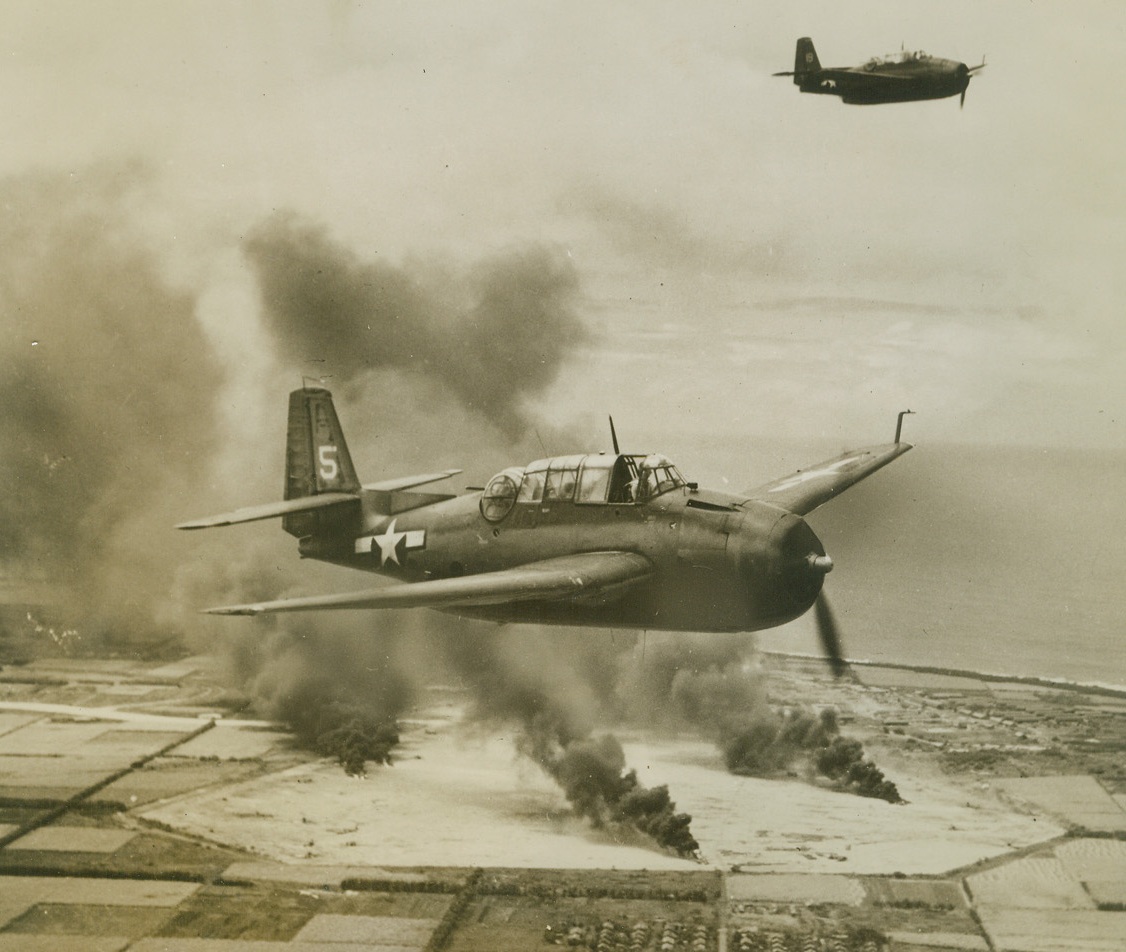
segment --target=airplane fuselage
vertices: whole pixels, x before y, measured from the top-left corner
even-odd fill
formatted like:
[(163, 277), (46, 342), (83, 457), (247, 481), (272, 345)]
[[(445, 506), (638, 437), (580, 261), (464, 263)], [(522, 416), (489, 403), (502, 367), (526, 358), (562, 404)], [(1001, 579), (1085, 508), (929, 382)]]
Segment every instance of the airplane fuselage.
[(876, 57), (856, 67), (822, 68), (811, 37), (801, 37), (796, 43), (794, 69), (773, 75), (791, 77), (801, 92), (839, 97), (844, 103), (866, 105), (939, 99), (960, 95), (963, 102), (972, 75), (985, 66), (968, 67), (965, 63), (931, 56), (923, 52), (903, 52), (893, 57)]
[(752, 631), (779, 625), (798, 617), (811, 607), (823, 583), (824, 571), (810, 570), (809, 556), (825, 554), (822, 545), (802, 518), (770, 505), (727, 494), (679, 486), (640, 504), (584, 504), (572, 501), (517, 502), (500, 522), (492, 523), (482, 516), (479, 493), (453, 497), (392, 515), (374, 510), (380, 500), (364, 497), (359, 532), (343, 538), (338, 528), (301, 539), (301, 555), (413, 582), (494, 572), (531, 563), (551, 552), (570, 553), (613, 551), (637, 552), (653, 565), (652, 575), (618, 592), (606, 590), (566, 602), (533, 600), (447, 609), (455, 614), (498, 621), (700, 631)]
[(950, 60), (931, 57), (923, 61), (894, 62), (846, 68), (826, 68), (794, 77), (801, 92), (839, 96), (844, 103), (864, 105), (939, 99), (962, 94), (968, 86), (970, 74), (965, 64)]

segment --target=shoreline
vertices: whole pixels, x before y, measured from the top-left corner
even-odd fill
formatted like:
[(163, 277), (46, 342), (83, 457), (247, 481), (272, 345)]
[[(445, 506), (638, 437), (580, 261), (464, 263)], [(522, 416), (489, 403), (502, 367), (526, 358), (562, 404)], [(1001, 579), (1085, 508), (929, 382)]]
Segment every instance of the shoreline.
[[(845, 662), (852, 667), (897, 670), (993, 683), (1010, 683), (1055, 690), (1066, 690), (1078, 693), (1126, 699), (1126, 686), (1059, 679), (1028, 675), (1005, 674), (921, 664), (846, 658)], [(761, 655), (791, 660), (825, 663), (821, 656), (806, 653), (762, 650)]]

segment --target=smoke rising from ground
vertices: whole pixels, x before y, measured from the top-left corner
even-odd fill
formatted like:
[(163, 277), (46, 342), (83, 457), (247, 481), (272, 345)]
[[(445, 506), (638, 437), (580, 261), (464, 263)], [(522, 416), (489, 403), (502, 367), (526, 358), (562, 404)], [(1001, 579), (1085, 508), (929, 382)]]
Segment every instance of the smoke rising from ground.
[(667, 725), (687, 724), (714, 737), (729, 771), (737, 774), (766, 777), (785, 772), (827, 779), (835, 789), (897, 803), (902, 801), (896, 788), (864, 754), (861, 742), (841, 736), (836, 711), (770, 703), (766, 674), (756, 663), (748, 636), (676, 636), (647, 647), (646, 655), (624, 679), (628, 692), (627, 708), (648, 723), (663, 720)]
[(0, 561), (20, 572), (39, 572), (64, 589), (64, 613), (85, 633), (125, 641), (158, 639), (156, 617), (164, 615), (172, 566), (161, 555), (160, 537), (169, 531), (176, 505), (194, 491), (216, 446), (215, 398), (221, 379), (220, 368), (194, 316), (195, 298), (163, 278), (159, 257), (148, 248), (130, 209), (144, 180), (143, 168), (102, 166), (71, 175), (35, 173), (0, 181), (0, 199), (6, 211), (0, 224), (0, 306), (7, 331), (0, 341), (0, 475), (6, 490), (0, 497)]
[(576, 814), (616, 836), (641, 834), (684, 857), (696, 854), (699, 845), (690, 832), (691, 816), (677, 811), (666, 786), (642, 787), (634, 771), (628, 770), (621, 743), (610, 734), (594, 734), (595, 725), (615, 719), (620, 708), (617, 673), (634, 638), (611, 638), (604, 632), (578, 634), (562, 630), (539, 632), (515, 629), (481, 630), (446, 644), (446, 660), (470, 687), (474, 701), (473, 719), (487, 723), (516, 723), (520, 730), (516, 746), (558, 783)]
[(397, 719), (415, 695), (418, 676), (407, 653), (410, 646), (405, 635), (367, 616), (361, 623), (337, 616), (306, 616), (290, 619), (267, 634), (258, 629), (252, 638), (240, 638), (232, 654), (237, 677), (261, 714), (289, 725), (302, 745), (337, 760), (349, 774), (364, 775), (367, 763), (391, 764), (393, 748), (399, 743)]

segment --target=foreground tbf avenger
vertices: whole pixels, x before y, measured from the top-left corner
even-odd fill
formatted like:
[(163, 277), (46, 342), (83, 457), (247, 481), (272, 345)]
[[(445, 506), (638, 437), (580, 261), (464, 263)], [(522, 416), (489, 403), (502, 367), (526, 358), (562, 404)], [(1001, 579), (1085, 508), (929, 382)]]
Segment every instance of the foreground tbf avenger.
[(833, 563), (802, 516), (912, 448), (900, 440), (901, 412), (894, 443), (857, 450), (740, 495), (705, 490), (685, 480), (667, 457), (619, 453), (615, 434), (614, 453), (556, 457), (501, 471), (481, 490), (459, 495), (417, 492), (415, 488), (459, 473), (451, 470), (360, 486), (329, 391), (307, 387), (290, 394), (284, 501), (181, 524), (178, 528), (195, 529), (280, 517), (285, 531), (298, 538), (300, 555), (386, 575), (405, 582), (358, 592), (315, 596), (209, 609), (210, 613), (244, 615), (317, 609), (434, 608), (460, 615), (498, 621), (709, 632), (752, 631), (780, 625), (805, 613), (815, 602), (823, 646), (836, 674), (844, 669), (833, 619), (819, 593)]
[(797, 40), (794, 71), (773, 73), (774, 76), (793, 76), (801, 92), (840, 96), (845, 104), (874, 104), (939, 99), (960, 94), (960, 103), (964, 105), (966, 91), (972, 74), (986, 66), (984, 61), (978, 66), (968, 67), (965, 63), (933, 57), (923, 52), (902, 52), (896, 56), (872, 59), (857, 67), (822, 68), (810, 37), (803, 37)]

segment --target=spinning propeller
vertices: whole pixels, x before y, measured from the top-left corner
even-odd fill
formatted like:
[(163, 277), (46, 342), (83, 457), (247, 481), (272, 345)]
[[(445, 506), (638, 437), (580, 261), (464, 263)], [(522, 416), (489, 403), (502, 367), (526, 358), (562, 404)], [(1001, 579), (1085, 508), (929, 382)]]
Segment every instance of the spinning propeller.
[[(850, 669), (843, 655), (839, 630), (823, 589), (819, 589), (814, 605), (818, 637), (825, 658), (835, 678), (840, 678)], [(812, 574), (827, 575), (833, 568), (832, 559), (827, 556), (812, 553), (805, 558)]]
[(842, 654), (840, 637), (836, 622), (826, 597), (823, 592), (818, 594), (815, 604), (815, 614), (819, 639), (827, 661), (835, 678), (839, 678), (849, 671), (849, 666)]
[(973, 76), (975, 72), (984, 68), (986, 64), (984, 54), (982, 63), (973, 67), (968, 67), (963, 63), (959, 64), (957, 71), (959, 77), (964, 78), (965, 82), (960, 95), (960, 108), (964, 108), (965, 99), (968, 88), (969, 79)]

